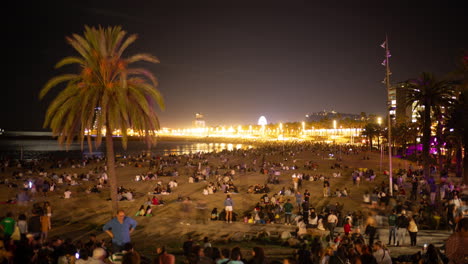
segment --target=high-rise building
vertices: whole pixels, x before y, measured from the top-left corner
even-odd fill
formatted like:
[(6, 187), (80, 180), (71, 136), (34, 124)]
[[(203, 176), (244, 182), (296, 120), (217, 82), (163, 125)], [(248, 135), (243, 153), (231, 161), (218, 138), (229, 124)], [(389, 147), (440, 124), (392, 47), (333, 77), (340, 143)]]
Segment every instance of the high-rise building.
[(94, 118), (92, 130), (95, 131), (97, 130), (98, 126), (97, 121), (98, 123), (98, 117), (100, 117), (101, 113), (101, 107), (96, 107), (94, 110)]
[(389, 113), (394, 123), (403, 123), (409, 121), (412, 116), (412, 107), (406, 105), (407, 91), (404, 83), (399, 83), (391, 87), (390, 87), (388, 96), (389, 100)]
[(193, 122), (193, 126), (196, 128), (204, 128), (206, 125), (203, 114), (200, 113), (196, 113), (195, 116), (195, 120)]

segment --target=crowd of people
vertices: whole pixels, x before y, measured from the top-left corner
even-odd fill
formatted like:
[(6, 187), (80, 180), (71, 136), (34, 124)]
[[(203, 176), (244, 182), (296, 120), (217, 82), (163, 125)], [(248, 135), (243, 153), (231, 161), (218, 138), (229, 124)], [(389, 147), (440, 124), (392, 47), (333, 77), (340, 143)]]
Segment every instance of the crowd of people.
[[(205, 203), (179, 193), (177, 199), (180, 203), (181, 224), (190, 225), (195, 222), (190, 219), (192, 207), (199, 213), (196, 220), (222, 221), (229, 224), (242, 221), (247, 224), (273, 224), (296, 225), (296, 230), (290, 234), (302, 243), (295, 255), (285, 259), (286, 263), (326, 263), (345, 260), (355, 263), (372, 261), (372, 257), (379, 263), (391, 263), (389, 248), (397, 246), (418, 246), (418, 230), (423, 229), (435, 229), (446, 228), (457, 234), (464, 233), (463, 224), (468, 214), (467, 202), (461, 197), (464, 186), (444, 177), (437, 184), (433, 176), (424, 179), (421, 168), (414, 169), (412, 165), (395, 173), (393, 181), (392, 194), (387, 181), (377, 182), (373, 169), (355, 170), (349, 175), (342, 175), (347, 167), (341, 158), (332, 166), (333, 172), (328, 175), (317, 173), (320, 164), (313, 160), (305, 160), (303, 167), (295, 157), (305, 150), (320, 159), (341, 155), (360, 155), (360, 151), (355, 148), (347, 151), (328, 144), (293, 143), (284, 145), (266, 144), (253, 149), (216, 153), (200, 153), (163, 157), (141, 156), (124, 158), (117, 163), (119, 167), (129, 166), (143, 168), (148, 164), (148, 172), (135, 175), (134, 181), (153, 186), (146, 203), (136, 207), (130, 215), (151, 217), (156, 214), (153, 206), (165, 204), (159, 195), (176, 194), (180, 183), (202, 185), (202, 195), (224, 194), (223, 203), (209, 213)], [(120, 210), (112, 221), (104, 225), (104, 230), (113, 241), (109, 243), (100, 242), (86, 248), (84, 244), (47, 236), (52, 226), (52, 212), (50, 204), (34, 204), (32, 212), (27, 212), (29, 202), (39, 195), (45, 199), (59, 190), (63, 191), (62, 199), (70, 199), (81, 194), (74, 186), (87, 186), (85, 193), (98, 193), (108, 186), (107, 168), (99, 157), (87, 157), (80, 161), (56, 161), (46, 170), (43, 162), (37, 161), (26, 163), (11, 160), (2, 163), (2, 168), (16, 168), (11, 176), (1, 180), (7, 187), (19, 189), (18, 195), (9, 201), (24, 207), (24, 213), (16, 216), (7, 213), (1, 222), (4, 232), (4, 259), (14, 259), (29, 256), (38, 264), (41, 254), (52, 254), (53, 262), (63, 258), (72, 259), (77, 252), (83, 258), (106, 260), (132, 255), (137, 255), (129, 236), (136, 227), (137, 222)], [(186, 263), (219, 263), (220, 258), (236, 264), (248, 262), (235, 250), (218, 250), (196, 245), (185, 253)], [(314, 184), (323, 186), (321, 197), (351, 199), (350, 188), (363, 188), (363, 180), (373, 183), (362, 198), (364, 209), (346, 208), (339, 202), (327, 204), (313, 204), (307, 186)], [(247, 172), (258, 172), (267, 176), (266, 182), (253, 184), (246, 189), (240, 189), (237, 185)], [(238, 212), (235, 194), (258, 194), (259, 201), (250, 205), (247, 211)], [(120, 185), (118, 192), (120, 201), (131, 201), (135, 199), (135, 191)], [(374, 239), (381, 227), (389, 228), (388, 244)], [(332, 186), (333, 179), (346, 177), (349, 181), (348, 187)], [(157, 261), (171, 261), (166, 249), (161, 246), (157, 251), (164, 256)], [(122, 235), (117, 231), (125, 223), (130, 234)], [(55, 173), (53, 168), (69, 168), (71, 172)], [(87, 173), (73, 173), (73, 168), (89, 169)], [(262, 248), (256, 248), (254, 255), (265, 255)], [(282, 161), (269, 160), (274, 156), (281, 156)], [(19, 238), (14, 233), (17, 225), (20, 232)], [(442, 259), (449, 255), (438, 252)], [(310, 238), (316, 230), (320, 235)], [(343, 233), (335, 231), (343, 226)], [(22, 249), (30, 253), (18, 254)], [(426, 254), (434, 247), (429, 245)], [(163, 180), (163, 176), (168, 177), (168, 181)]]

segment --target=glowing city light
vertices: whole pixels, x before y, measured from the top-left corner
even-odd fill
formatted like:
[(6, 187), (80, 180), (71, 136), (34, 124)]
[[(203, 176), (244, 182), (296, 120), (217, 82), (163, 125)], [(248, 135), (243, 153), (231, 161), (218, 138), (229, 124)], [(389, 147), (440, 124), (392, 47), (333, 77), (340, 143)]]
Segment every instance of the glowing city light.
[(267, 120), (265, 116), (261, 116), (258, 120), (258, 125), (263, 126), (267, 125), (267, 123), (268, 125)]

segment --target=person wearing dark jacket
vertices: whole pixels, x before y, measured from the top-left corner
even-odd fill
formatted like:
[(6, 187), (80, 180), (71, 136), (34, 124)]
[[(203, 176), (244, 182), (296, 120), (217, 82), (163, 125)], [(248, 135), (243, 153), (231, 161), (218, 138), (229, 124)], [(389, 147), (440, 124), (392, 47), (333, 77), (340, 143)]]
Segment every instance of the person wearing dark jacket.
[(32, 215), (28, 220), (28, 232), (34, 236), (34, 238), (39, 238), (41, 234), (42, 230), (41, 227), (41, 221), (40, 216), (37, 212), (33, 210)]
[(396, 223), (397, 229), (397, 246), (401, 246), (404, 244), (406, 236), (407, 230), (409, 223), (408, 219), (404, 210), (403, 210), (399, 216), (398, 215)]

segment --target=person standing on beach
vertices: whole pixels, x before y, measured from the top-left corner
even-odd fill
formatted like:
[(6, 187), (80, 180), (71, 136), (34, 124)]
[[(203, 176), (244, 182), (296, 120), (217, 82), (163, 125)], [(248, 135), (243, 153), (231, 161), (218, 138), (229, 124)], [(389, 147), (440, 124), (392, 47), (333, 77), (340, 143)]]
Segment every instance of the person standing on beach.
[(0, 223), (0, 229), (2, 229), (5, 242), (6, 241), (8, 241), (13, 233), (14, 231), (15, 225), (16, 223), (14, 219), (13, 218), (13, 214), (10, 212), (9, 211), (6, 215), (6, 217), (2, 219), (2, 220)]
[(234, 205), (232, 198), (228, 194), (227, 197), (224, 202), (225, 209), (226, 213), (226, 223), (232, 223), (233, 203)]
[(392, 211), (392, 214), (388, 216), (389, 235), (388, 242), (389, 240), (388, 245), (392, 245), (392, 238), (393, 240), (393, 245), (395, 245), (396, 247), (397, 242), (396, 238), (397, 228), (397, 218), (396, 211), (394, 208)]
[(191, 224), (192, 210), (192, 199), (191, 201), (190, 197), (185, 197), (185, 198), (181, 204), (181, 211), (182, 215), (181, 216), (181, 220), (180, 224), (190, 225)]
[(125, 244), (131, 242), (130, 235), (135, 229), (138, 223), (133, 219), (129, 217), (125, 216), (125, 212), (123, 210), (119, 210), (114, 218), (109, 221), (103, 226), (103, 230), (112, 238), (112, 245), (113, 253), (122, 251)]
[(408, 219), (405, 214), (407, 213), (403, 210), (399, 216), (398, 215), (396, 223), (397, 227), (397, 241), (396, 245), (399, 246), (403, 246), (403, 244), (404, 244), (408, 226), (409, 226), (409, 222)]
[(285, 225), (290, 225), (291, 223), (291, 218), (292, 214), (293, 206), (290, 202), (290, 199), (287, 199), (287, 201), (283, 206), (285, 214)]
[(49, 220), (49, 227), (51, 230), (51, 223), (52, 209), (50, 204), (47, 200), (45, 203), (44, 201), (44, 209), (43, 209), (45, 214), (46, 214)]
[(327, 218), (328, 228), (330, 232), (330, 238), (332, 242), (334, 239), (334, 230), (338, 222), (338, 219), (334, 211), (332, 210), (328, 216)]
[(300, 213), (301, 211), (303, 199), (303, 196), (302, 195), (298, 190), (295, 195), (296, 201), (297, 206), (299, 210)]

